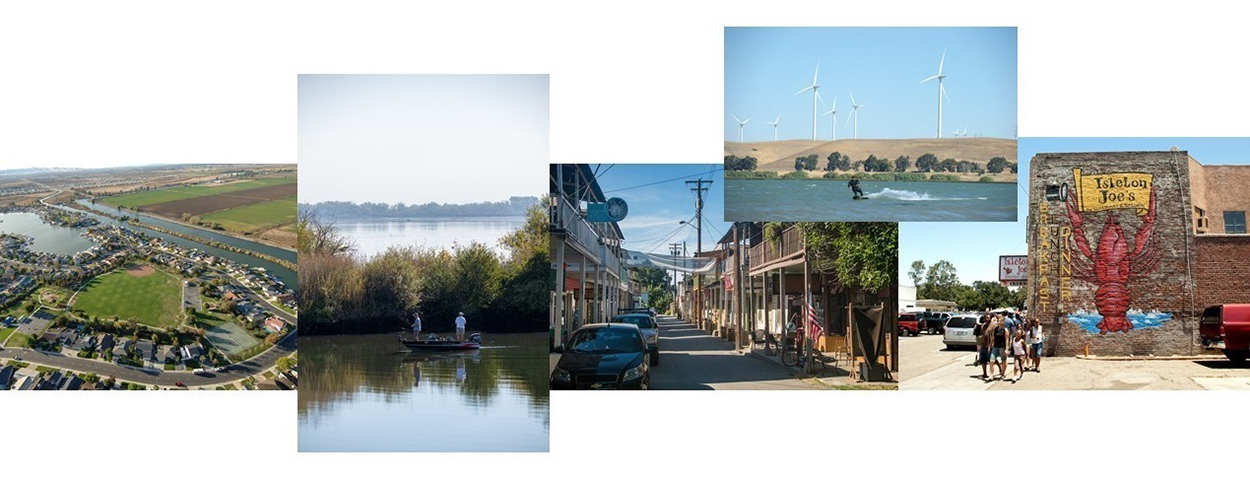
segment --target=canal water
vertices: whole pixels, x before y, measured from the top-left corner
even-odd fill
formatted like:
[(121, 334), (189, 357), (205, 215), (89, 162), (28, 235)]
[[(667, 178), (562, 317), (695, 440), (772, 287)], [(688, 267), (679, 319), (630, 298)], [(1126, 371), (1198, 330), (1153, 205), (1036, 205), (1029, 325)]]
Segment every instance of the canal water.
[(863, 180), (860, 185), (868, 200), (854, 200), (846, 181), (826, 180), (753, 180), (727, 179), (725, 186), (725, 221), (840, 221), (849, 222), (872, 221), (890, 222), (905, 221), (1017, 221), (1017, 183), (945, 182), (891, 182)]
[(218, 242), (292, 262), (297, 262), (297, 255), (295, 251), (280, 248), (219, 233), (209, 230), (189, 227), (132, 210), (120, 209), (102, 204), (93, 204), (88, 200), (83, 199), (76, 202), (81, 205), (96, 211), (118, 216), (127, 216), (138, 218), (144, 223), (150, 224), (168, 230), (186, 234)]
[(367, 258), (382, 252), (392, 246), (412, 246), (439, 249), (450, 248), (454, 245), (467, 245), (472, 242), (478, 242), (500, 251), (498, 241), (500, 237), (524, 225), (526, 217), (465, 217), (453, 218), (390, 219), (385, 220), (369, 219), (337, 219), (334, 223), (338, 230), (356, 242), (359, 253)]
[(544, 333), (529, 334), (485, 334), (482, 349), (471, 353), (413, 353), (397, 342), (395, 334), (300, 337), (300, 382), (298, 394), (299, 451), (549, 451), (548, 334)]
[[(264, 268), (290, 288), (295, 289), (299, 285), (296, 272), (273, 262), (256, 257), (227, 250), (163, 233), (140, 226), (125, 224), (104, 216), (58, 206), (57, 207), (89, 215), (106, 225), (120, 225), (187, 248), (195, 248), (206, 253), (251, 266)], [(186, 227), (140, 214), (141, 221), (200, 237), (207, 237), (206, 231)], [(247, 249), (254, 245), (265, 246), (244, 240), (226, 237), (232, 241), (220, 240), (224, 243)], [(99, 205), (92, 205), (88, 202), (78, 201), (83, 205), (94, 210), (113, 214), (110, 208)], [(122, 215), (136, 216), (135, 212), (124, 210)], [(291, 261), (295, 261), (295, 254), (290, 252)], [(169, 227), (171, 225), (177, 229)]]
[(56, 226), (46, 223), (37, 214), (22, 212), (0, 213), (0, 232), (5, 233), (26, 235), (33, 239), (27, 248), (32, 252), (56, 254), (73, 254), (90, 248), (96, 244), (81, 235), (87, 228), (80, 228)]

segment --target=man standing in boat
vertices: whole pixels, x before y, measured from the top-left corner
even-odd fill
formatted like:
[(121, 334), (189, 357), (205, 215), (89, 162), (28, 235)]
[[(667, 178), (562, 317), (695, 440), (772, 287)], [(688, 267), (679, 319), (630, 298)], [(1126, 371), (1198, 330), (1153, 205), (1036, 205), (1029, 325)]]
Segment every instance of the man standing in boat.
[(464, 312), (459, 312), (459, 313), (455, 320), (456, 331), (456, 335), (457, 341), (464, 341), (465, 331), (467, 321), (464, 316)]
[(420, 341), (421, 339), (422, 322), (419, 316), (419, 312), (414, 312), (414, 316), (413, 325), (412, 329), (413, 331), (414, 340)]

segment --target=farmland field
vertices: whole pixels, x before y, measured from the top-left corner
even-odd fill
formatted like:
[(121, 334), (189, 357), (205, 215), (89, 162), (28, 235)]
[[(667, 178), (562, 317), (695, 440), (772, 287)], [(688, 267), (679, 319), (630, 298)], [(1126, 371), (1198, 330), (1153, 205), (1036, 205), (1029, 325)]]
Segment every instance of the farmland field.
[(207, 185), (200, 185), (175, 187), (139, 192), (112, 197), (100, 198), (100, 203), (134, 209), (140, 207), (181, 200), (222, 194), (277, 185), (294, 184), (297, 180), (292, 176), (263, 178), (213, 186)]
[(115, 271), (95, 278), (78, 293), (72, 308), (94, 317), (109, 319), (114, 317), (160, 328), (168, 328), (178, 324), (182, 315), (180, 308), (182, 291), (182, 283), (180, 279), (146, 265), (131, 264), (125, 269)]
[(297, 206), (295, 197), (291, 196), (280, 199), (268, 201), (217, 212), (202, 216), (202, 220), (206, 222), (219, 223), (227, 230), (249, 233), (274, 225), (295, 221)]
[(177, 218), (185, 214), (195, 216), (222, 211), (282, 198), (295, 196), (297, 191), (297, 185), (293, 183), (287, 183), (224, 193), (208, 196), (198, 197), (149, 205), (139, 210), (173, 218)]

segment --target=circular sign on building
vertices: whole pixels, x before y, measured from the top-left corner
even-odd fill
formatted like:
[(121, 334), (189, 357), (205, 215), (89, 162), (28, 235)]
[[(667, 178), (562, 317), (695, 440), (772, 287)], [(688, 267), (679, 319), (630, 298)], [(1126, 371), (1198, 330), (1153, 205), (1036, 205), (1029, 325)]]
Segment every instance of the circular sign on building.
[(614, 197), (607, 200), (607, 211), (609, 218), (613, 221), (618, 222), (624, 219), (628, 213), (628, 205), (624, 200), (618, 197)]

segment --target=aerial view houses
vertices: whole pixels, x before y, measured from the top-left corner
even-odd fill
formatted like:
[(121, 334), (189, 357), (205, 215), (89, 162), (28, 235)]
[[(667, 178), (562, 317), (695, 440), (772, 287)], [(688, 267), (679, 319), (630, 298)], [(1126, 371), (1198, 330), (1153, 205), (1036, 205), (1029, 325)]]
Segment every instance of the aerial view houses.
[[(265, 268), (252, 266), (149, 234), (123, 221), (114, 221), (41, 200), (41, 204), (0, 206), (0, 390), (197, 388), (236, 389), (293, 389), (295, 314), (294, 291)], [(24, 187), (13, 191), (26, 195), (38, 187)], [(90, 185), (105, 186), (115, 184), (106, 179)], [(50, 227), (58, 234), (40, 236)]]

